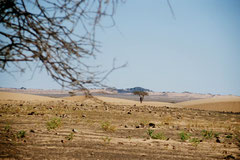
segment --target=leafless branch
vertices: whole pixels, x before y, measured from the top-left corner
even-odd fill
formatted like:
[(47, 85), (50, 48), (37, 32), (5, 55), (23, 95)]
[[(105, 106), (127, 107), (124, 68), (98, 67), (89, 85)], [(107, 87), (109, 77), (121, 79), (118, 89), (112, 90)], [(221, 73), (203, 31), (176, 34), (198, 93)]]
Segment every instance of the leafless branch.
[[(21, 73), (25, 70), (21, 67), (21, 62), (24, 61), (31, 69), (31, 63), (35, 63), (37, 68), (44, 68), (51, 77), (61, 86), (73, 89), (81, 89), (86, 90), (86, 85), (101, 85), (102, 81), (113, 71), (126, 65), (116, 67), (114, 64), (112, 69), (103, 75), (96, 74), (95, 67), (96, 66), (87, 64), (84, 59), (94, 57), (99, 50), (99, 43), (95, 39), (95, 35), (96, 27), (101, 26), (100, 22), (103, 17), (108, 17), (112, 18), (119, 2), (123, 2), (123, 0), (59, 0), (55, 1), (47, 0), (0, 0), (0, 71), (6, 71), (7, 69), (8, 63), (12, 63), (18, 68)], [(34, 73), (36, 69), (33, 70)]]

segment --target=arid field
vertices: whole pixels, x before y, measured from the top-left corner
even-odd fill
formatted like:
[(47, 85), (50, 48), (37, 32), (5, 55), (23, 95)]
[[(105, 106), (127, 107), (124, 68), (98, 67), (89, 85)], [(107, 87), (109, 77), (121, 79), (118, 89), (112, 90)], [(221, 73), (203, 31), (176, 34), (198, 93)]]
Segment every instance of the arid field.
[(141, 104), (137, 101), (116, 98), (102, 97), (100, 96), (88, 98), (81, 96), (58, 98), (54, 98), (18, 93), (0, 92), (0, 159), (95, 159), (132, 159), (180, 159), (184, 160), (189, 159), (195, 160), (210, 159), (240, 159), (240, 98), (236, 96), (227, 96), (188, 101), (176, 103), (145, 101)]

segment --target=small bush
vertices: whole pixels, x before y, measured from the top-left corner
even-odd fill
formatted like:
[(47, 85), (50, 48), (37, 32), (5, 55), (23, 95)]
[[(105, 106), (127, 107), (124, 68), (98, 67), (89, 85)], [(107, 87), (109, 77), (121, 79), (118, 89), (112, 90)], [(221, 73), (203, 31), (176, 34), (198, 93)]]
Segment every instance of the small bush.
[(18, 139), (19, 138), (24, 138), (26, 134), (26, 131), (22, 130), (20, 131), (18, 131), (16, 135)]
[(148, 128), (147, 133), (152, 139), (157, 139), (164, 140), (167, 138), (162, 134), (164, 133), (159, 133), (161, 132), (154, 134), (153, 135), (154, 131), (154, 130), (149, 129)]
[(11, 128), (11, 126), (10, 125), (6, 125), (4, 128), (4, 131), (9, 132)]
[(53, 118), (51, 121), (47, 122), (47, 129), (49, 130), (58, 128), (61, 124), (62, 123), (60, 118)]
[(69, 135), (65, 137), (67, 140), (73, 140), (73, 138), (74, 134), (72, 133), (69, 134)]
[(219, 137), (220, 133), (214, 133), (214, 137), (216, 138)]
[(112, 138), (107, 137), (103, 137), (105, 138), (102, 138), (105, 144), (106, 143), (110, 143), (111, 139)]
[(226, 134), (226, 138), (231, 139), (233, 138), (232, 134), (228, 134), (227, 136)]
[(202, 130), (202, 136), (207, 139), (209, 139), (213, 138), (214, 134), (213, 131)]
[(186, 140), (190, 139), (191, 135), (190, 133), (181, 132), (180, 134), (179, 134), (182, 141), (186, 141)]
[(112, 123), (108, 122), (103, 122), (101, 126), (101, 128), (105, 131), (114, 132), (116, 129), (116, 127), (110, 124)]
[(147, 133), (151, 138), (152, 136), (152, 135), (154, 131), (154, 130), (149, 129), (148, 128)]
[(192, 138), (188, 141), (190, 142), (197, 146), (200, 142), (201, 141), (197, 138)]

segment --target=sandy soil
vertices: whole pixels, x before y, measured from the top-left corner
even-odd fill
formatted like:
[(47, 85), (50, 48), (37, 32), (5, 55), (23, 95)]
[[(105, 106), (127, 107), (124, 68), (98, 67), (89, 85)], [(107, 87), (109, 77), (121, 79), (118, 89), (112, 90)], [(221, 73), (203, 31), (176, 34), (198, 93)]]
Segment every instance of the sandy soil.
[(0, 92), (0, 100), (16, 100), (31, 101), (56, 101), (61, 99), (52, 98), (43, 96), (39, 96), (27, 94), (18, 93), (4, 92)]
[(58, 99), (28, 95), (20, 95), (8, 94), (0, 93), (0, 100), (0, 159), (100, 159), (152, 159), (168, 159), (172, 160), (179, 159), (185, 160), (186, 159), (198, 160), (203, 159), (240, 159), (240, 114), (211, 111), (198, 110), (187, 108), (181, 108), (176, 105), (165, 103), (148, 102), (141, 104), (139, 102), (101, 97), (95, 98), (73, 97)]
[(234, 112), (240, 112), (240, 97), (234, 96), (217, 96), (219, 97), (208, 98), (210, 99), (195, 100), (178, 103), (176, 104), (180, 106), (181, 106), (185, 108), (191, 108), (204, 110), (217, 111)]
[(174, 105), (175, 104), (164, 102), (145, 101), (144, 100), (142, 104), (138, 101), (130, 100), (115, 98), (105, 97), (97, 96), (97, 98), (105, 102), (115, 105), (135, 105), (140, 106), (147, 105), (162, 106), (166, 106), (173, 107)]

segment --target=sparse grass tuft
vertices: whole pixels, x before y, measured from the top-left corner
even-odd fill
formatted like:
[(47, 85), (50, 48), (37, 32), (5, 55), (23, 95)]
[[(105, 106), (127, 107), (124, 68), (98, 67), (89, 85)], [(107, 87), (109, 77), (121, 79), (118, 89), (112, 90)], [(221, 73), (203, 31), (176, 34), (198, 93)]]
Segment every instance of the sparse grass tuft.
[(188, 141), (194, 144), (196, 147), (200, 142), (201, 141), (197, 138), (192, 138)]
[(160, 133), (153, 134), (154, 132), (154, 130), (149, 129), (148, 128), (147, 133), (152, 139), (155, 139), (166, 140), (166, 137), (162, 134), (164, 133), (158, 132)]
[(216, 132), (215, 134), (214, 132), (214, 136), (215, 138), (219, 137), (220, 133)]
[(22, 130), (20, 131), (18, 131), (16, 135), (18, 139), (19, 138), (24, 138), (26, 134), (26, 131)]
[(154, 131), (155, 130), (148, 129), (147, 132), (147, 134), (151, 137)]
[(4, 128), (4, 131), (9, 132), (11, 128), (11, 126), (10, 125), (6, 125)]
[(75, 134), (71, 133), (65, 137), (67, 140), (73, 140), (74, 135)]
[(110, 122), (106, 121), (107, 122), (103, 122), (101, 126), (101, 128), (105, 131), (112, 132), (116, 131), (116, 127), (112, 125), (111, 124)]
[(60, 127), (60, 126), (62, 123), (60, 118), (53, 118), (51, 121), (47, 122), (47, 128), (48, 130), (55, 129), (59, 127)]
[(202, 130), (202, 136), (207, 139), (212, 139), (214, 135), (213, 131), (211, 130), (212, 131)]
[(102, 138), (104, 142), (105, 143), (109, 144), (111, 140), (111, 137), (110, 139), (107, 135), (106, 137)]
[(186, 140), (190, 139), (191, 135), (190, 133), (186, 133), (183, 131), (179, 134), (182, 141), (186, 141)]
[(232, 134), (228, 134), (227, 136), (226, 134), (226, 138), (231, 139), (233, 138), (233, 135)]

